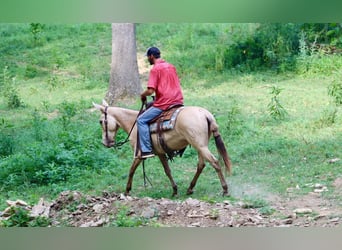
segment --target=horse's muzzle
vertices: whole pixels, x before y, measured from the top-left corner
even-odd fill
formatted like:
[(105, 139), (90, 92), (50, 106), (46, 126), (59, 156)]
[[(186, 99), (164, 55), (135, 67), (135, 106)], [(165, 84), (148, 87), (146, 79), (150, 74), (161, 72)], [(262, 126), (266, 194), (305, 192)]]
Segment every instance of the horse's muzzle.
[(115, 141), (105, 141), (107, 142), (103, 142), (103, 145), (108, 148), (110, 148), (114, 146), (115, 145)]

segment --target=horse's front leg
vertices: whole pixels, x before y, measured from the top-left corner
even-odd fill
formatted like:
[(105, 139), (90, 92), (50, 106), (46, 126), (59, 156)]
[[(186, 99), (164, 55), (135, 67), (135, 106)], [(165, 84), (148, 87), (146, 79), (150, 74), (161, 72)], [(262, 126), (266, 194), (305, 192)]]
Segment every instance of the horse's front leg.
[(129, 195), (130, 190), (131, 192), (133, 177), (135, 172), (137, 168), (141, 162), (142, 160), (138, 158), (135, 158), (131, 166), (129, 173), (128, 180), (127, 182), (125, 195)]
[(162, 154), (164, 155), (158, 155), (161, 162), (163, 166), (165, 174), (167, 175), (171, 183), (173, 189), (173, 193), (172, 195), (173, 197), (177, 195), (178, 191), (177, 185), (174, 181), (172, 176), (170, 166), (169, 168), (168, 162), (166, 156), (166, 155)]

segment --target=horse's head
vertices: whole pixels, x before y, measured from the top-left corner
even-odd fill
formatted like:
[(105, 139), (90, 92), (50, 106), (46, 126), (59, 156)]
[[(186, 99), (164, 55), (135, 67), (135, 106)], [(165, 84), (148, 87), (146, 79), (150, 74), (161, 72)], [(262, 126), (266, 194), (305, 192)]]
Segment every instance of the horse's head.
[(101, 111), (101, 115), (99, 121), (100, 124), (102, 128), (102, 141), (103, 145), (109, 148), (114, 146), (115, 144), (115, 139), (117, 131), (119, 127), (119, 126), (114, 116), (108, 113), (108, 105), (103, 99), (103, 101), (102, 105), (97, 104), (93, 103), (94, 107), (100, 111)]

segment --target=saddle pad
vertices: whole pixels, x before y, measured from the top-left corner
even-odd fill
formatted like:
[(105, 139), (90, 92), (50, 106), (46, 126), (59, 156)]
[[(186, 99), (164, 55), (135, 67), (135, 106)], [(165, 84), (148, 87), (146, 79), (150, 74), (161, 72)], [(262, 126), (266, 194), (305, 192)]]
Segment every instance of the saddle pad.
[[(180, 108), (175, 109), (169, 118), (165, 118), (165, 116), (161, 115), (160, 119), (150, 124), (150, 133), (155, 133), (158, 131), (165, 131), (173, 129), (175, 125), (177, 117), (179, 113), (184, 107), (180, 107)], [(168, 120), (165, 120), (166, 119)]]

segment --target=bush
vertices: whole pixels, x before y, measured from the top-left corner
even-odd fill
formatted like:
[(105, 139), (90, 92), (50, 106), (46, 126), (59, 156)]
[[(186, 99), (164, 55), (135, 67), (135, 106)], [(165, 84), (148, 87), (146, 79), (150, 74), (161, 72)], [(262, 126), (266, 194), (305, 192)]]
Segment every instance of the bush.
[(295, 64), (295, 57), (298, 51), (299, 41), (298, 31), (299, 27), (293, 24), (260, 24), (253, 34), (244, 40), (235, 40), (234, 45), (227, 49), (226, 56), (226, 68), (237, 67), (244, 71), (253, 71), (257, 69), (268, 68), (281, 72), (292, 70)]
[[(66, 183), (71, 179), (75, 180), (85, 173), (100, 171), (104, 168), (110, 168), (117, 163), (117, 158), (109, 151), (104, 148), (99, 142), (99, 130), (97, 122), (91, 125), (83, 120), (89, 120), (89, 117), (84, 114), (77, 114), (80, 105), (73, 103), (65, 103), (61, 105), (61, 115), (54, 120), (49, 120), (45, 118), (36, 109), (32, 114), (31, 124), (23, 130), (19, 130), (21, 139), (19, 143), (14, 143), (14, 139), (16, 135), (13, 131), (18, 131), (18, 128), (7, 128), (8, 134), (1, 133), (0, 152), (0, 157), (2, 157), (0, 164), (0, 190), (5, 190), (17, 189), (21, 187), (34, 186), (45, 186), (62, 182)], [(71, 119), (76, 116), (78, 119)], [(9, 145), (13, 147), (6, 147)]]

